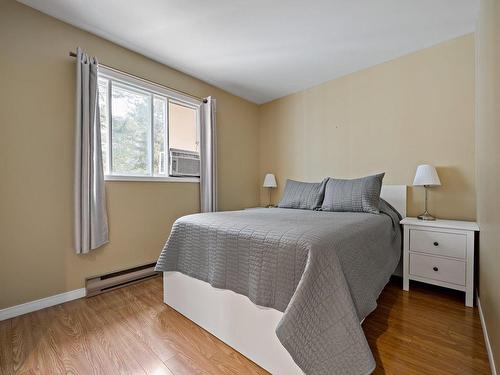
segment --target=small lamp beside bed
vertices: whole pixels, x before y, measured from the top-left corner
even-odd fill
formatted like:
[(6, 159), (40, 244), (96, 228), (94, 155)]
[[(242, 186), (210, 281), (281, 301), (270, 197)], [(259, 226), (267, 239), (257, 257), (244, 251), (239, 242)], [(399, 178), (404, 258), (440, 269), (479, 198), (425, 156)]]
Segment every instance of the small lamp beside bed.
[(271, 202), (271, 190), (272, 188), (276, 188), (277, 186), (276, 180), (274, 174), (268, 173), (265, 177), (264, 179), (263, 186), (264, 187), (268, 189), (269, 198), (267, 207), (272, 207)]
[(427, 196), (427, 191), (429, 187), (440, 186), (441, 182), (434, 166), (428, 165), (419, 165), (417, 168), (416, 174), (414, 179), (413, 186), (424, 186), (425, 190), (425, 212), (417, 217), (421, 220), (432, 221), (437, 219), (428, 213), (427, 206), (428, 201)]

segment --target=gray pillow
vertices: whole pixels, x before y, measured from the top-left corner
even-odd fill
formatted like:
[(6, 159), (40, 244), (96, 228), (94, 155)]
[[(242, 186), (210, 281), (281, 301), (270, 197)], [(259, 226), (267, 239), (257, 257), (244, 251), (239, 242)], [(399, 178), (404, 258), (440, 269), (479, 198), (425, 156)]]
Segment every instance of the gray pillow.
[(283, 195), (277, 206), (283, 208), (307, 209), (312, 210), (320, 208), (323, 200), (326, 183), (328, 179), (324, 179), (321, 183), (309, 183), (291, 180), (287, 179)]
[(321, 209), (324, 211), (337, 211), (379, 213), (379, 205), (382, 182), (385, 173), (375, 175), (356, 179), (347, 180), (330, 178), (326, 184), (325, 195)]

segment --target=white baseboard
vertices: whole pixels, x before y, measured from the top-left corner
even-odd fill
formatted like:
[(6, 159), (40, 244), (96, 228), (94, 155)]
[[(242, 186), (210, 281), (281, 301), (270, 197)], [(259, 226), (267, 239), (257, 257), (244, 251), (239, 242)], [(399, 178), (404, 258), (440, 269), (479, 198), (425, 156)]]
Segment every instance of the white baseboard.
[(85, 297), (85, 288), (81, 288), (40, 299), (11, 307), (0, 310), (0, 321), (4, 320), (28, 313), (39, 310), (66, 302)]
[(481, 305), (480, 299), (478, 296), (477, 299), (478, 307), (482, 329), (488, 356), (492, 375), (497, 375), (496, 369), (495, 362), (491, 346), (485, 322)]

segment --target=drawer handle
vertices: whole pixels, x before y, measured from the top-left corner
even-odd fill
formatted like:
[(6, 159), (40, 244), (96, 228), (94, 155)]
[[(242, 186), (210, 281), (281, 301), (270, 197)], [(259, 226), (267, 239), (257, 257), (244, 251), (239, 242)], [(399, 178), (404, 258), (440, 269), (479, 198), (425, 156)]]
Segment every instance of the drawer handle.
[(439, 246), (439, 243), (438, 242), (434, 242), (433, 245), (435, 246)]
[(434, 266), (433, 269), (433, 271), (437, 272), (439, 270), (438, 267)]

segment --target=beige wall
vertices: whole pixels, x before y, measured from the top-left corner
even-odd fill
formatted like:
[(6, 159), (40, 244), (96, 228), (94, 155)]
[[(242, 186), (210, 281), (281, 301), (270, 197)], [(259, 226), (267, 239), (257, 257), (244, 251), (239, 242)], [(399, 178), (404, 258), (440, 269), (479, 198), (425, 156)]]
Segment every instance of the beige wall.
[[(437, 166), (443, 186), (432, 190), (429, 199), (430, 211), (440, 217), (468, 219), (475, 219), (474, 143), (474, 38), (471, 34), (326, 83), (274, 101), (260, 107), (260, 176), (269, 171), (277, 174), (279, 189), (273, 195), (273, 201), (277, 200), (287, 178), (317, 181), (326, 176), (357, 177), (381, 171), (386, 171), (385, 183), (411, 185), (417, 164), (428, 163)], [(418, 215), (423, 209), (423, 190), (409, 189), (409, 215)], [(262, 194), (263, 200), (267, 200), (267, 195)]]
[(496, 0), (482, 0), (477, 37), (478, 66), (477, 71), (477, 110), (476, 143), (477, 193), (478, 219), (480, 227), (480, 299), (497, 368), (497, 372), (500, 374), (500, 241), (500, 200), (499, 196), (500, 186), (500, 23), (500, 3)]
[(258, 151), (258, 106), (85, 32), (10, 0), (0, 2), (0, 216), (0, 308), (83, 287), (85, 277), (156, 260), (173, 222), (179, 216), (199, 210), (199, 184), (144, 182), (107, 182), (110, 228), (110, 244), (88, 255), (76, 256), (72, 248), (72, 209), (74, 86), (74, 60), (67, 55), (78, 46), (99, 57), (103, 63), (133, 74), (200, 96), (214, 95), (218, 102), (217, 119), (218, 123), (219, 195), (220, 208), (224, 210), (257, 205), (259, 177), (256, 160)]

